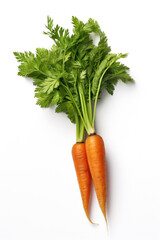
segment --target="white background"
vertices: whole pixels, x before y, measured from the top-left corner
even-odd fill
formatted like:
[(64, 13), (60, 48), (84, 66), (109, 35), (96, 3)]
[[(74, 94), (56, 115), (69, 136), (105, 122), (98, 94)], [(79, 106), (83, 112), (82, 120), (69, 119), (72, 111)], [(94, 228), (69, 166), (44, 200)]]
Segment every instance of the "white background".
[[(125, 240), (160, 240), (160, 103), (160, 41), (159, 28), (160, 18), (158, 1), (123, 0), (103, 1), (59, 1), (33, 1), (8, 0), (1, 2), (0, 11), (0, 64), (1, 68), (0, 75), (0, 181), (0, 240), (92, 240), (96, 239)], [(123, 62), (131, 68), (130, 73), (135, 80), (136, 84), (128, 84), (118, 83), (113, 97), (105, 94), (98, 105), (96, 116), (96, 124), (97, 132), (103, 137), (106, 147), (106, 152), (108, 171), (108, 204), (107, 211), (109, 226), (109, 234), (107, 235), (106, 227), (93, 190), (91, 196), (91, 218), (100, 225), (98, 226), (91, 225), (86, 218), (83, 209), (70, 150), (75, 142), (75, 125), (71, 124), (64, 114), (56, 114), (53, 109), (42, 109), (35, 104), (34, 87), (31, 80), (17, 76), (17, 63), (12, 53), (14, 51), (34, 51), (36, 47), (42, 47), (51, 48), (52, 40), (42, 34), (47, 15), (51, 16), (59, 25), (71, 29), (71, 16), (74, 15), (84, 21), (91, 17), (97, 20), (107, 35), (113, 52), (128, 52), (129, 56)]]

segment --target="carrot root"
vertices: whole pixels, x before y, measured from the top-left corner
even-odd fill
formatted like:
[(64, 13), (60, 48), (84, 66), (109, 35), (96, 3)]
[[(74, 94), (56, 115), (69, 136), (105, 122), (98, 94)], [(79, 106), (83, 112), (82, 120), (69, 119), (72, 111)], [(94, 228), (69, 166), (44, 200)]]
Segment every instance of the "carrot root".
[(89, 202), (91, 187), (91, 177), (87, 159), (86, 151), (85, 147), (85, 143), (77, 143), (73, 145), (72, 150), (72, 155), (76, 172), (81, 195), (83, 206), (85, 213), (89, 221), (93, 224), (94, 224), (91, 220), (89, 216)]
[(98, 135), (94, 134), (96, 135), (91, 135), (87, 137), (85, 145), (86, 146), (86, 150), (89, 167), (93, 181), (98, 201), (100, 207), (106, 222), (107, 228), (108, 230), (108, 225), (106, 215), (106, 174), (105, 155), (105, 151), (103, 139)]

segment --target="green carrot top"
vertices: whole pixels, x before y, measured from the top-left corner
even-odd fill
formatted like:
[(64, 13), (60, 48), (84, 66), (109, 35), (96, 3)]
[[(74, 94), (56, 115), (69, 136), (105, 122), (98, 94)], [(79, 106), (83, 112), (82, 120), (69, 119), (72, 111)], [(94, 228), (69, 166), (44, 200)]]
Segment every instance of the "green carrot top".
[[(53, 20), (49, 17), (47, 17), (47, 30), (44, 34), (48, 35), (54, 42), (50, 50), (42, 48), (37, 48), (35, 54), (30, 52), (14, 52), (15, 57), (20, 64), (18, 67), (18, 75), (28, 77), (33, 79), (33, 84), (36, 86), (35, 91), (35, 96), (37, 99), (37, 103), (42, 107), (47, 107), (56, 105), (56, 113), (65, 112), (72, 123), (77, 123), (77, 141), (82, 141), (83, 137), (84, 127), (89, 135), (95, 132), (95, 126), (94, 126), (97, 102), (101, 95), (102, 89), (105, 88), (109, 94), (113, 94), (116, 85), (119, 79), (125, 83), (133, 80), (128, 73), (129, 68), (117, 60), (127, 57), (127, 54), (115, 54), (111, 53), (111, 49), (108, 45), (107, 38), (104, 32), (102, 32), (97, 22), (90, 18), (86, 24), (72, 16), (73, 32), (70, 36), (68, 29), (64, 29), (58, 25), (53, 26)], [(92, 33), (98, 35), (100, 39), (97, 46), (93, 42)], [(92, 101), (94, 105), (92, 113)]]

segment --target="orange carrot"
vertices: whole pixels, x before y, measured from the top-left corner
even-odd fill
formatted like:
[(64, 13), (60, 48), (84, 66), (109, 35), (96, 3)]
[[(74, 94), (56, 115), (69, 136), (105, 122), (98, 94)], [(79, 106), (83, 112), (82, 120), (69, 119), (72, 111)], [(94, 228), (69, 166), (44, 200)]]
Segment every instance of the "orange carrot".
[(95, 189), (99, 205), (104, 216), (106, 222), (107, 224), (106, 211), (106, 174), (105, 155), (105, 151), (103, 139), (98, 135), (94, 134), (96, 135), (91, 135), (87, 137), (85, 145), (86, 146), (86, 150), (88, 162)]
[(76, 172), (80, 190), (81, 195), (82, 199), (83, 207), (87, 217), (90, 222), (93, 223), (90, 218), (89, 215), (89, 202), (91, 186), (91, 177), (86, 154), (85, 143), (77, 143), (73, 145), (72, 150), (72, 155)]

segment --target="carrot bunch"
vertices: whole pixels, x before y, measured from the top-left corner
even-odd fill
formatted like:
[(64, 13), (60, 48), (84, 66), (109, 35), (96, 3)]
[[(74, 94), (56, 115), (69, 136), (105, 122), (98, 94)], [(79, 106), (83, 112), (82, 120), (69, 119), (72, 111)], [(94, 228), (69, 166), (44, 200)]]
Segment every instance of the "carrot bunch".
[[(15, 57), (20, 64), (18, 67), (18, 75), (32, 78), (35, 86), (35, 96), (37, 99), (37, 104), (44, 107), (56, 106), (55, 110), (57, 113), (61, 112), (65, 112), (72, 123), (76, 123), (76, 142), (72, 148), (72, 154), (80, 190), (85, 213), (90, 222), (92, 222), (89, 216), (89, 202), (91, 186), (91, 180), (93, 182), (100, 208), (107, 223), (106, 212), (106, 179), (105, 150), (104, 143), (102, 137), (96, 134), (95, 127), (95, 119), (97, 103), (102, 94), (104, 88), (111, 96), (119, 79), (125, 83), (134, 81), (128, 73), (129, 68), (117, 60), (127, 57), (127, 54), (117, 54), (111, 53), (111, 49), (108, 45), (107, 38), (104, 32), (100, 28), (99, 24), (91, 18), (85, 23), (79, 20), (75, 17), (72, 17), (73, 31), (69, 36), (69, 30), (63, 28), (58, 25), (54, 27), (52, 18), (47, 17), (47, 31), (43, 33), (48, 35), (54, 42), (50, 50), (42, 48), (37, 48), (35, 53), (29, 52), (14, 52)], [(94, 38), (99, 38), (98, 44), (94, 45)], [(84, 131), (88, 134), (84, 144)]]
[(82, 199), (84, 209), (87, 217), (91, 223), (94, 223), (90, 220), (89, 213), (89, 201), (91, 185), (91, 178), (92, 178), (94, 185), (99, 204), (100, 207), (105, 219), (105, 220), (107, 224), (106, 211), (106, 174), (105, 155), (105, 151), (103, 139), (98, 135), (94, 134), (95, 135), (90, 135), (87, 139), (85, 144), (83, 143), (75, 143), (72, 149), (72, 154), (75, 166), (76, 171)]

